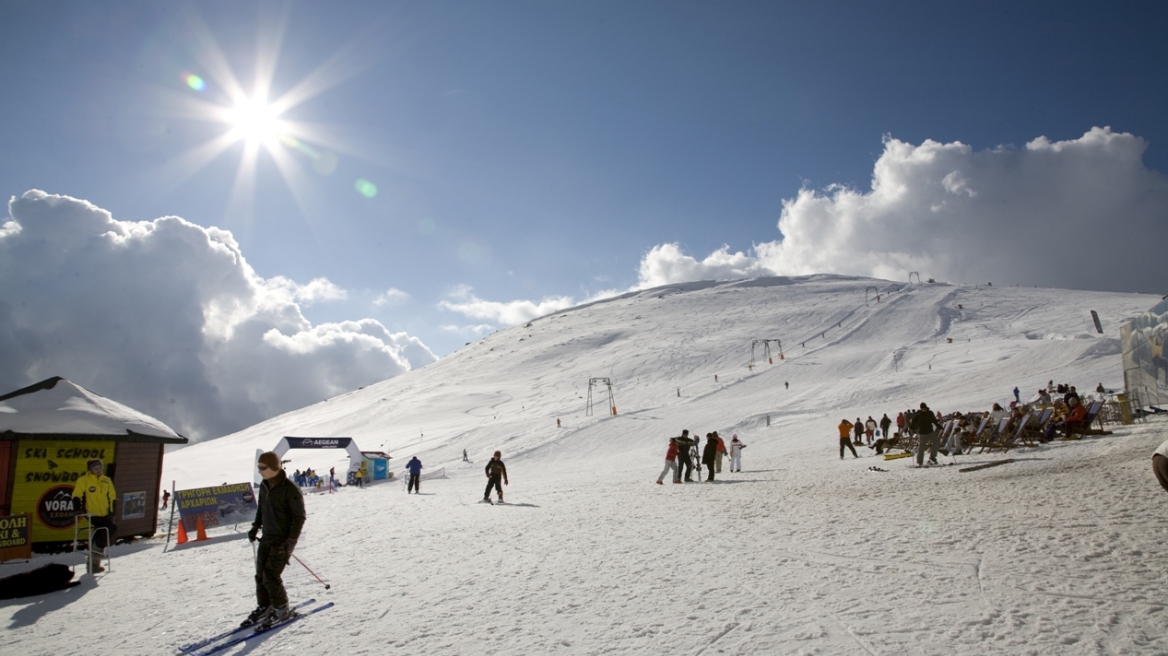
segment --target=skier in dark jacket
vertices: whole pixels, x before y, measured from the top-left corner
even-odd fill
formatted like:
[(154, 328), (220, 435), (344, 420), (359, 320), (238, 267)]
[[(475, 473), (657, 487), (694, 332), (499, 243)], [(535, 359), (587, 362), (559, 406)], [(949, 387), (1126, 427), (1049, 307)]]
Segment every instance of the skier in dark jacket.
[(717, 455), (718, 441), (711, 436), (707, 440), (702, 457), (702, 461), (705, 465), (708, 473), (706, 481), (712, 483), (715, 479), (715, 466)]
[(246, 626), (258, 623), (270, 624), (285, 621), (295, 615), (289, 606), (281, 576), (293, 553), (306, 518), (303, 495), (282, 469), (279, 456), (273, 452), (266, 452), (260, 455), (257, 465), (263, 480), (259, 487), (258, 506), (253, 526), (247, 537), (254, 543), (262, 528), (263, 533), (256, 556), (256, 591), (258, 606), (241, 625)]
[(419, 459), (415, 456), (407, 463), (406, 468), (409, 474), (407, 493), (411, 491), (415, 493), (420, 493), (420, 473), (423, 467)]
[(915, 414), (911, 421), (911, 427), (918, 436), (916, 455), (916, 462), (918, 467), (923, 466), (923, 458), (926, 445), (930, 445), (930, 455), (929, 464), (937, 465), (936, 456), (938, 449), (938, 435), (937, 431), (940, 427), (936, 417), (923, 401), (920, 405), (920, 411)]
[(685, 469), (684, 480), (687, 482), (693, 482), (692, 475), (694, 464), (691, 455), (691, 450), (694, 445), (694, 441), (689, 436), (689, 430), (683, 430), (680, 437), (675, 438), (678, 448), (678, 475), (680, 478), (683, 465)]
[(503, 502), (503, 490), (499, 483), (501, 479), (504, 485), (509, 485), (506, 468), (501, 458), (501, 451), (495, 451), (492, 458), (485, 467), (485, 471), (488, 481), (484, 494), (484, 502), (490, 502), (490, 493), (493, 487), (497, 492), (499, 502)]

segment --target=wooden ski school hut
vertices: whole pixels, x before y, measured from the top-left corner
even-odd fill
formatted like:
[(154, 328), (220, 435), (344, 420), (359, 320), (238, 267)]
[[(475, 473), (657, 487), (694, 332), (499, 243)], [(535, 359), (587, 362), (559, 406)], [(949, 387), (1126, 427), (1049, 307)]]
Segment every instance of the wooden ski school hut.
[(76, 523), (71, 498), (76, 479), (85, 473), (87, 461), (96, 457), (105, 464), (105, 473), (113, 480), (117, 494), (114, 521), (118, 527), (116, 539), (153, 536), (157, 527), (163, 449), (166, 444), (185, 444), (189, 441), (160, 421), (117, 402), (98, 395), (58, 376), (0, 396), (0, 516), (28, 514), (33, 551), (53, 551), (73, 543)]

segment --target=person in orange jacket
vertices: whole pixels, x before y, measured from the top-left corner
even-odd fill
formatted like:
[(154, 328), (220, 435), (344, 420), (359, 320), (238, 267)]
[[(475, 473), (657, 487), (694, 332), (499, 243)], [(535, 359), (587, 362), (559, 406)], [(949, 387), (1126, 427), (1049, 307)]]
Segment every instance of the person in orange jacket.
[(844, 448), (850, 449), (854, 457), (859, 457), (855, 450), (850, 438), (853, 424), (844, 418), (838, 426), (840, 442), (840, 459), (844, 459)]

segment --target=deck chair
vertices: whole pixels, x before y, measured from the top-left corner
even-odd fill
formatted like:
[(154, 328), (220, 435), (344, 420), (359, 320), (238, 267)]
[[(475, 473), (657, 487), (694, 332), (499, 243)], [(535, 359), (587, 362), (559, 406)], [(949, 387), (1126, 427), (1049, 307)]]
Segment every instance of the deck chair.
[[(1077, 439), (1087, 435), (1106, 435), (1112, 432), (1101, 429), (1094, 429), (1090, 427), (1096, 420), (1098, 414), (1103, 405), (1103, 401), (1093, 401), (1088, 407), (1086, 416), (1077, 426), (1071, 429), (1066, 437), (1069, 439)], [(1078, 438), (1074, 437), (1077, 433)]]
[(1017, 445), (1031, 416), (1027, 415), (1023, 416), (1017, 428), (1012, 435), (1003, 435), (1001, 440), (996, 444), (990, 445), (989, 449), (1000, 448), (1005, 452)]
[(990, 421), (990, 417), (987, 413), (982, 419), (978, 426), (964, 446), (963, 453), (968, 453), (976, 446), (980, 445), (984, 440), (987, 427)]
[(1002, 417), (991, 433), (986, 438), (981, 444), (981, 448), (979, 454), (991, 449), (1003, 435), (1006, 427), (1009, 421), (1009, 417)]
[(1019, 437), (1022, 443), (1027, 446), (1035, 446), (1035, 441), (1043, 437), (1045, 427), (1053, 415), (1053, 408), (1046, 408), (1040, 412), (1034, 413), (1027, 424), (1026, 429)]

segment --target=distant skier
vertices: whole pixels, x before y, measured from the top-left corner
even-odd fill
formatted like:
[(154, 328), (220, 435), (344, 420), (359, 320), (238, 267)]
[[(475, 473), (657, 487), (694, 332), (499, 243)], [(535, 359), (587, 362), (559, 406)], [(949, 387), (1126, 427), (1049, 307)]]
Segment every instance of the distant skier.
[(889, 432), (889, 428), (891, 427), (892, 421), (888, 416), (886, 412), (880, 421), (880, 427), (882, 434), (882, 439), (889, 439), (891, 436)]
[(707, 482), (713, 482), (715, 479), (715, 467), (717, 456), (718, 441), (713, 436), (709, 436), (704, 450), (702, 456), (702, 461), (705, 465), (707, 470)]
[(877, 422), (870, 415), (865, 423), (865, 435), (868, 446), (871, 446), (874, 440), (874, 436), (877, 426)]
[(464, 449), (463, 452), (462, 457), (464, 462), (470, 462), (468, 458), (468, 454), (466, 449)]
[(1016, 400), (1015, 402), (1020, 404), (1020, 391), (1018, 387), (1016, 386), (1013, 390), (1013, 396), (1014, 394)]
[(295, 611), (290, 608), (281, 576), (293, 553), (306, 518), (303, 495), (298, 487), (290, 481), (282, 469), (279, 455), (269, 451), (260, 455), (257, 466), (263, 480), (259, 487), (257, 514), (247, 538), (254, 543), (262, 528), (263, 533), (256, 556), (256, 593), (258, 605), (240, 626), (256, 624), (271, 625), (294, 617)]
[(421, 461), (415, 456), (407, 463), (406, 468), (409, 474), (407, 493), (408, 494), (412, 491), (415, 493), (420, 493), (420, 473), (423, 468)]
[(937, 465), (936, 456), (938, 449), (938, 430), (940, 426), (935, 415), (923, 401), (920, 405), (920, 411), (914, 415), (911, 427), (918, 436), (916, 455), (916, 463), (918, 467), (923, 466), (923, 460), (926, 444), (930, 447), (929, 465)]
[(679, 471), (676, 462), (678, 454), (678, 447), (676, 442), (676, 438), (670, 438), (665, 458), (665, 466), (656, 482), (659, 485), (663, 485), (663, 480), (667, 473), (673, 472), (673, 483), (680, 484)]
[(682, 468), (684, 465), (684, 480), (687, 482), (693, 482), (692, 477), (694, 466), (691, 456), (691, 450), (694, 446), (694, 440), (690, 438), (688, 428), (682, 431), (681, 437), (675, 438), (678, 449), (678, 458), (676, 480), (680, 480), (682, 473)]
[(726, 450), (726, 445), (724, 441), (720, 436), (716, 430), (712, 434), (717, 444), (717, 449), (715, 465), (716, 472), (720, 474), (722, 470), (722, 463)]
[(844, 459), (844, 448), (850, 449), (854, 457), (859, 457), (854, 448), (850, 439), (852, 432), (853, 424), (844, 418), (838, 426), (840, 443), (840, 459)]
[(897, 431), (903, 436), (905, 431), (906, 423), (905, 414), (901, 411), (896, 418)]
[(854, 424), (854, 433), (855, 437), (852, 444), (864, 445), (864, 421), (858, 416)]
[(167, 509), (170, 497), (170, 493), (168, 490), (164, 490), (162, 497), (162, 509)]
[(737, 435), (733, 433), (730, 445), (730, 468), (731, 472), (741, 472), (741, 450), (747, 446), (744, 443), (740, 442)]
[(490, 493), (493, 487), (497, 492), (498, 501), (503, 503), (503, 491), (500, 485), (500, 481), (505, 485), (509, 485), (506, 468), (501, 458), (501, 451), (495, 451), (492, 458), (485, 467), (485, 471), (488, 481), (484, 494), (484, 502), (490, 503)]

